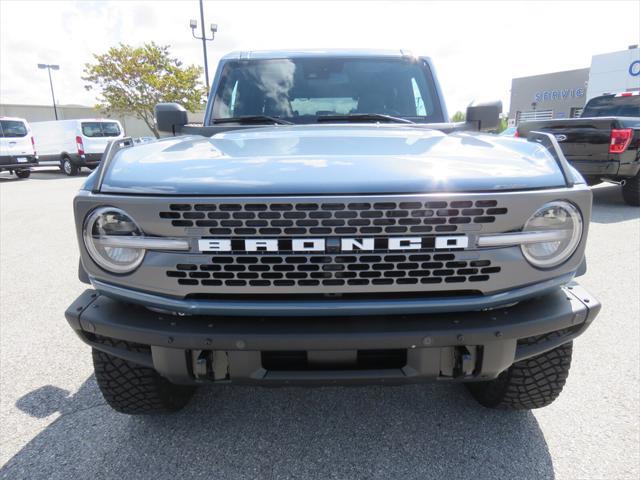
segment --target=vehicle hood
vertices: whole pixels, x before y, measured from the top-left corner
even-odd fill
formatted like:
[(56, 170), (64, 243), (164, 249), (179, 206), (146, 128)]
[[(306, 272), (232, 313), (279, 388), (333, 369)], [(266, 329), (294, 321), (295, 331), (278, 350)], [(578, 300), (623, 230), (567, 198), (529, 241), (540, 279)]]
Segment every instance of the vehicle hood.
[(122, 150), (111, 161), (104, 176), (101, 191), (112, 193), (145, 194), (219, 195), (375, 194), (484, 191), (560, 187), (566, 184), (556, 160), (541, 146), (524, 140), (485, 134), (460, 133), (446, 134), (422, 125), (340, 125), (278, 126), (229, 131), (209, 138), (198, 136), (172, 137)]

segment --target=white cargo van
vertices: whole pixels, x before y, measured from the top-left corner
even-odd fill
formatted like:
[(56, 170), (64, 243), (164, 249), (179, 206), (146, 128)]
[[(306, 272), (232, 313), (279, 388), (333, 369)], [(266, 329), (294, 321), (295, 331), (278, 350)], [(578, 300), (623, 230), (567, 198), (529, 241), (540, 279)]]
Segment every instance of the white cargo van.
[(33, 122), (31, 126), (39, 156), (39, 165), (58, 165), (63, 172), (70, 176), (76, 175), (83, 166), (93, 169), (97, 166), (108, 143), (113, 140), (124, 138), (124, 133), (122, 127), (118, 121), (105, 119), (76, 119), (41, 122)]
[(31, 172), (30, 167), (36, 164), (38, 159), (35, 151), (33, 138), (30, 127), (25, 119), (12, 117), (0, 117), (0, 171), (9, 171), (14, 173), (20, 178), (25, 178), (29, 177)]

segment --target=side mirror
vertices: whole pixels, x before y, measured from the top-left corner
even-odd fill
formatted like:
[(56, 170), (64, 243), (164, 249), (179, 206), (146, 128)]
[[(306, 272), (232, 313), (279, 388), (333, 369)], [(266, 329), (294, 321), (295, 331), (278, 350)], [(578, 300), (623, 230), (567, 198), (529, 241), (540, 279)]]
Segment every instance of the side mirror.
[(499, 124), (499, 116), (502, 111), (502, 105), (501, 101), (496, 101), (467, 106), (466, 115), (466, 123), (472, 130), (483, 131), (497, 128)]
[(175, 135), (181, 131), (184, 126), (188, 123), (188, 115), (186, 109), (177, 103), (160, 103), (155, 106), (155, 119), (158, 130), (163, 132), (167, 132)]

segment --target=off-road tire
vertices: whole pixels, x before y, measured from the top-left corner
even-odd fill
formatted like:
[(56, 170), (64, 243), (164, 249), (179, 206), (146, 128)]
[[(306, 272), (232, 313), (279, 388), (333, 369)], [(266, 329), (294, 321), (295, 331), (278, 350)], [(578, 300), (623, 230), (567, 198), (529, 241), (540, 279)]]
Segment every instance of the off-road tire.
[(31, 174), (31, 171), (29, 170), (18, 170), (14, 172), (17, 177), (23, 179), (29, 178)]
[(80, 168), (76, 165), (71, 162), (70, 158), (66, 157), (64, 157), (61, 161), (61, 170), (68, 176), (75, 176), (79, 174)]
[[(572, 353), (572, 342), (569, 342), (540, 355), (514, 363), (510, 368), (500, 374), (497, 379), (491, 381), (465, 384), (473, 397), (482, 405), (489, 408), (508, 410), (526, 410), (544, 407), (552, 403), (560, 394), (565, 384), (570, 368)], [(527, 340), (528, 344), (536, 343), (547, 336), (537, 336)]]
[(629, 205), (634, 206), (640, 206), (640, 173), (636, 174), (636, 176), (628, 179), (622, 188), (622, 193), (624, 201)]
[[(187, 405), (196, 388), (173, 384), (158, 374), (154, 369), (129, 362), (96, 349), (92, 349), (92, 355), (96, 380), (103, 396), (107, 403), (115, 410), (121, 413), (133, 415), (170, 413), (178, 411)], [(109, 344), (114, 347), (140, 352), (149, 347), (118, 340), (109, 340)]]

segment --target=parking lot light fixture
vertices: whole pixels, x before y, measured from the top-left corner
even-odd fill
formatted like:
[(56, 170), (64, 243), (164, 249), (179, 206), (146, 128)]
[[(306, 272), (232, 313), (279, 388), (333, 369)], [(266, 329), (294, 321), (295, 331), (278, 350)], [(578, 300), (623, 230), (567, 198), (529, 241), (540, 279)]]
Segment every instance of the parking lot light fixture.
[(207, 41), (213, 41), (218, 28), (217, 24), (210, 24), (211, 38), (207, 37), (205, 30), (204, 14), (203, 5), (203, 0), (199, 0), (200, 18), (201, 36), (196, 35), (196, 29), (198, 28), (198, 24), (197, 20), (191, 19), (190, 22), (190, 26), (193, 38), (202, 41), (203, 54), (204, 60), (204, 67), (207, 96), (209, 93), (209, 77), (206, 44)]
[(58, 70), (60, 69), (59, 65), (53, 64), (38, 64), (38, 69), (47, 69), (48, 73), (51, 91), (54, 111), (55, 119), (58, 120), (57, 110), (52, 80), (51, 74), (51, 70)]

